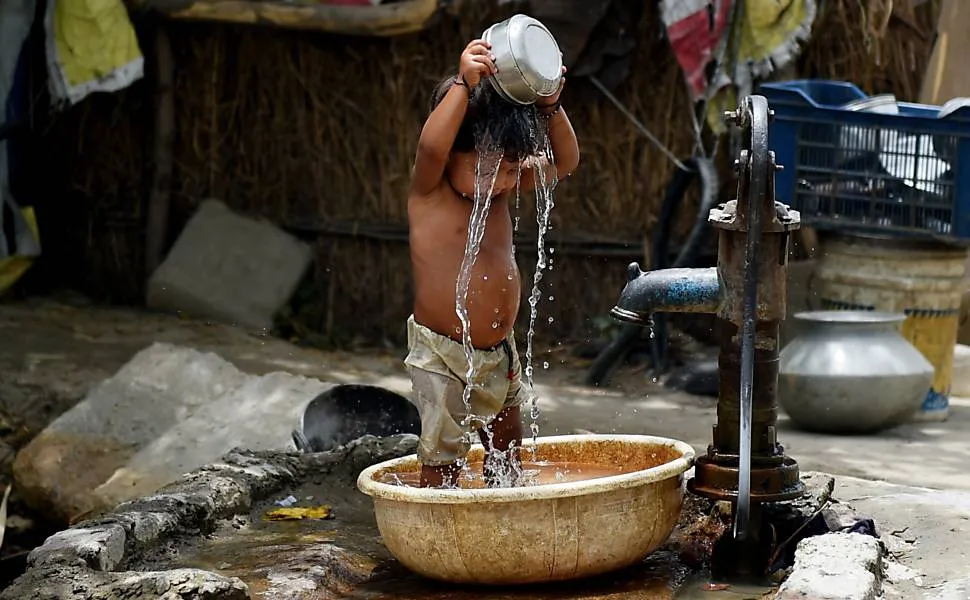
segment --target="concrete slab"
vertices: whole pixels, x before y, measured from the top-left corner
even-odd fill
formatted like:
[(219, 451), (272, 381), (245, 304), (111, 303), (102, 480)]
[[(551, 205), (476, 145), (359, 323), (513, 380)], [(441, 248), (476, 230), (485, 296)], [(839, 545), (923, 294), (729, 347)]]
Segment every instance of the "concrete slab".
[(154, 309), (188, 314), (200, 318), (208, 318), (235, 325), (266, 330), (272, 328), (274, 314), (290, 298), (311, 260), (311, 247), (265, 220), (255, 219), (235, 213), (219, 200), (208, 199), (202, 202), (163, 262), (152, 275), (148, 284), (147, 305)]
[(217, 355), (157, 342), (139, 353), (113, 376), (94, 388), (86, 398), (55, 421), (19, 453), (13, 467), (17, 485), (29, 503), (68, 522), (89, 511), (111, 507), (124, 500), (151, 492), (183, 474), (215, 459), (236, 446), (259, 450), (278, 450), (291, 446), (291, 430), (308, 402), (331, 386), (320, 381), (280, 372), (257, 377), (242, 372)]
[(881, 548), (876, 538), (856, 533), (833, 533), (804, 539), (798, 545), (792, 572), (779, 588), (774, 600), (873, 600), (881, 594), (882, 562)]

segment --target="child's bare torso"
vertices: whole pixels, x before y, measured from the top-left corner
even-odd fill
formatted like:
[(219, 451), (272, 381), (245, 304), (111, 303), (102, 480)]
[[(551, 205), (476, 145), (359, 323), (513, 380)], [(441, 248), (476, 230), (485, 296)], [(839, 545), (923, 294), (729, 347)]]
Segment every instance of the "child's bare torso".
[[(435, 331), (458, 341), (462, 340), (462, 325), (456, 313), (456, 287), (464, 255), (473, 203), (471, 199), (461, 197), (446, 179), (431, 195), (409, 198), (410, 249), (415, 289), (414, 317), (417, 322)], [(514, 324), (521, 298), (521, 280), (512, 253), (513, 229), (508, 199), (500, 196), (492, 200), (478, 256), (474, 263), (468, 294), (468, 309), (472, 342), (476, 348), (492, 348), (505, 339)]]

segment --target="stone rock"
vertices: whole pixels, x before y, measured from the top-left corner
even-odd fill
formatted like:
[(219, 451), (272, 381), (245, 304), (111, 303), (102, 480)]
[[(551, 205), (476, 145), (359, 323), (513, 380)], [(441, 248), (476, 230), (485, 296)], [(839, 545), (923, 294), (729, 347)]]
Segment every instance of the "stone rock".
[(233, 448), (245, 448), (249, 450), (280, 450), (290, 447), (292, 430), (308, 402), (331, 386), (314, 379), (278, 372), (259, 377), (247, 376), (247, 381), (199, 409), (188, 418), (167, 430), (144, 447), (94, 491), (102, 506), (112, 506), (124, 500), (149, 493), (173, 481), (179, 476), (218, 458)]
[(881, 594), (882, 562), (882, 553), (878, 540), (872, 537), (855, 533), (832, 533), (803, 539), (797, 546), (794, 566), (788, 578), (783, 582), (775, 596), (775, 600), (795, 600), (800, 599), (823, 600), (874, 600)]
[(126, 536), (125, 530), (118, 524), (109, 523), (92, 527), (81, 527), (69, 529), (58, 533), (48, 538), (43, 545), (33, 550), (28, 557), (28, 565), (38, 567), (50, 564), (64, 564), (69, 565), (78, 564), (79, 561), (95, 571), (111, 571), (124, 559)]
[(853, 526), (861, 517), (849, 506), (845, 504), (837, 502), (832, 502), (823, 509), (821, 514), (826, 524), (830, 531), (839, 531)]
[(30, 506), (68, 522), (93, 509), (89, 492), (108, 478), (142, 447), (191, 414), (201, 406), (244, 382), (246, 377), (230, 364), (213, 354), (157, 343), (138, 353), (114, 375), (91, 390), (84, 400), (55, 420), (18, 454), (14, 464), (14, 476), (19, 490)]
[(249, 588), (240, 580), (197, 569), (180, 569), (156, 572), (117, 572), (113, 573), (87, 570), (76, 567), (65, 567), (31, 571), (0, 593), (0, 600), (22, 600), (27, 597), (36, 600), (129, 600), (147, 598), (159, 600), (250, 600)]
[(952, 374), (951, 395), (961, 397), (970, 397), (970, 346), (960, 344), (955, 347), (954, 362), (951, 372)]
[(271, 329), (275, 312), (290, 298), (311, 260), (311, 247), (264, 220), (257, 220), (234, 213), (220, 201), (211, 199), (202, 202), (163, 262), (152, 275), (148, 284), (147, 303), (149, 308), (165, 311), (173, 311), (256, 329)]
[(95, 388), (82, 402), (56, 420), (19, 454), (13, 467), (18, 488), (30, 505), (68, 523), (86, 514), (153, 491), (192, 470), (218, 458), (236, 446), (257, 449), (284, 449), (291, 445), (290, 433), (304, 406), (329, 385), (312, 379), (275, 372), (262, 377), (245, 374), (217, 355), (157, 342), (139, 353), (116, 374)]
[[(418, 437), (408, 434), (381, 438), (365, 436), (327, 453), (305, 454), (241, 450), (229, 452), (219, 460), (187, 474), (154, 495), (127, 502), (96, 521), (89, 521), (50, 537), (30, 554), (27, 572), (0, 593), (0, 600), (130, 600), (141, 597), (169, 600), (250, 600), (249, 590), (241, 580), (201, 570), (180, 568), (161, 571), (157, 565), (138, 572), (139, 566), (156, 563), (176, 534), (188, 531), (213, 531), (222, 520), (249, 514), (254, 505), (307, 476), (326, 477), (329, 485), (348, 488), (362, 469), (375, 463), (415, 452)], [(284, 565), (288, 585), (330, 579), (339, 582), (357, 582), (369, 575), (372, 565), (359, 562), (360, 557), (326, 544), (312, 545), (302, 560)], [(122, 565), (132, 571), (111, 572)]]

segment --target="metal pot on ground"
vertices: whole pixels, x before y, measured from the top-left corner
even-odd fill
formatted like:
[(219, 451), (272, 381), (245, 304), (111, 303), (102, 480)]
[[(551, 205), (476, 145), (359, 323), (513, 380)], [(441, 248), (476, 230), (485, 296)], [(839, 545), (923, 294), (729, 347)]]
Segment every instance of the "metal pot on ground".
[(778, 401), (796, 425), (809, 431), (846, 434), (872, 433), (906, 423), (919, 409), (934, 375), (933, 365), (900, 333), (899, 328), (906, 318), (905, 314), (850, 310), (801, 312), (793, 316), (806, 324), (804, 330), (780, 352)]

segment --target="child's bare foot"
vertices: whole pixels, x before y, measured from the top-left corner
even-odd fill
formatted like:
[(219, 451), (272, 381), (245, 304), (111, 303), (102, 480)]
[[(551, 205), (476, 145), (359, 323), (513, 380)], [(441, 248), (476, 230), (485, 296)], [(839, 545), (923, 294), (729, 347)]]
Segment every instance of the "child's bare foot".
[(439, 488), (443, 487), (452, 488), (457, 487), (460, 471), (458, 464), (449, 464), (437, 466), (422, 465), (420, 481), (420, 487), (432, 487)]

